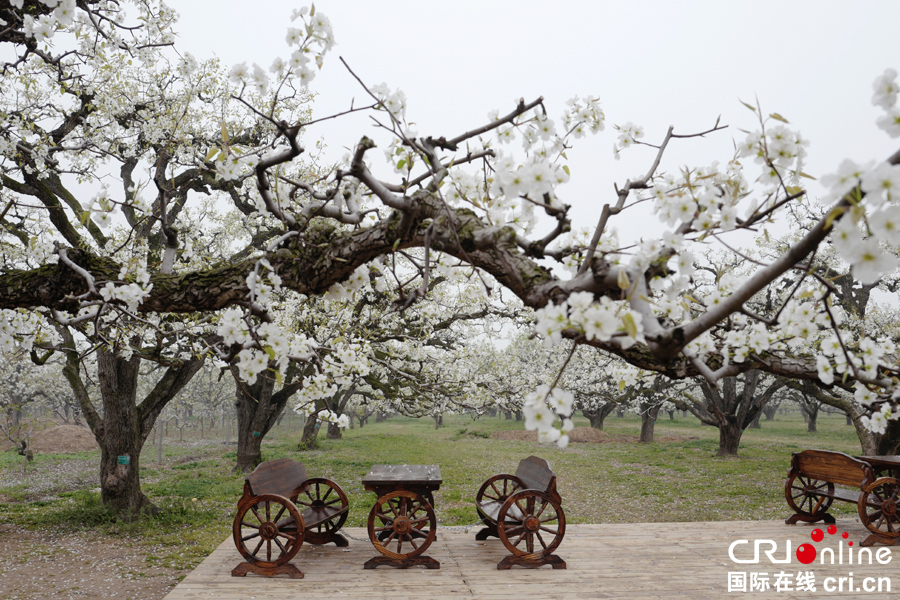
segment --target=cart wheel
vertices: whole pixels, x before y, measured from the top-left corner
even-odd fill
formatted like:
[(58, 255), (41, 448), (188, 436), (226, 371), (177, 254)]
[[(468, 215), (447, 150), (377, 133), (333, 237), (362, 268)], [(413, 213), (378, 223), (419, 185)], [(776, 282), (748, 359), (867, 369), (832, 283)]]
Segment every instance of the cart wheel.
[(240, 554), (250, 563), (260, 567), (269, 568), (281, 566), (289, 562), (298, 552), (303, 541), (304, 531), (303, 518), (295, 506), (288, 498), (272, 493), (251, 498), (256, 503), (240, 506), (233, 525), (233, 539)]
[(317, 544), (323, 544), (333, 541), (333, 536), (338, 532), (345, 522), (347, 517), (349, 504), (347, 496), (337, 483), (325, 478), (310, 478), (306, 490), (292, 499), (301, 511), (308, 508), (317, 509), (328, 507), (341, 510), (331, 517), (311, 530), (305, 532), (305, 540), (310, 543)]
[(884, 477), (876, 480), (864, 488), (858, 504), (858, 512), (861, 522), (873, 533), (894, 537), (900, 536), (900, 515), (898, 511), (900, 507), (900, 480), (889, 477)]
[(830, 494), (834, 491), (834, 483), (818, 480), (802, 474), (795, 473), (790, 475), (785, 485), (785, 497), (789, 505), (796, 513), (805, 517), (820, 519), (827, 511), (833, 502), (833, 498), (819, 495), (815, 493), (826, 491)]
[[(436, 516), (430, 503), (420, 495), (407, 491), (394, 491), (378, 498), (369, 514), (368, 523), (368, 535), (374, 546), (381, 554), (394, 559), (408, 559), (422, 554), (433, 541), (436, 535)], [(402, 552), (406, 543), (411, 550)]]
[(514, 476), (506, 474), (499, 474), (491, 477), (483, 483), (476, 495), (476, 504), (480, 504), (483, 502), (498, 502), (502, 504), (512, 494), (523, 487), (521, 480)]
[[(560, 545), (565, 533), (565, 517), (560, 503), (548, 494), (537, 490), (521, 490), (509, 496), (499, 510), (497, 531), (500, 539), (506, 548), (514, 555), (540, 557), (550, 555)], [(520, 547), (524, 541), (524, 548)]]

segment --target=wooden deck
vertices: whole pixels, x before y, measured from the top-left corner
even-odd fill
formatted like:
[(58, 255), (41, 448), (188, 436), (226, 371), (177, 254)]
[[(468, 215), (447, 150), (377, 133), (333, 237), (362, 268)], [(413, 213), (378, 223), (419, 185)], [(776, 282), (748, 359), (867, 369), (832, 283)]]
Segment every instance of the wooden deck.
[[(230, 570), (242, 560), (229, 537), (167, 596), (165, 600), (229, 599), (284, 600), (291, 598), (401, 599), (445, 599), (454, 598), (536, 600), (628, 599), (633, 600), (665, 599), (718, 600), (725, 598), (766, 598), (786, 600), (797, 598), (870, 599), (897, 598), (900, 587), (900, 557), (887, 564), (857, 565), (856, 552), (866, 529), (849, 517), (838, 519), (837, 534), (813, 545), (820, 555), (823, 548), (833, 548), (836, 563), (802, 565), (793, 554), (802, 543), (811, 543), (810, 532), (824, 524), (787, 526), (780, 521), (602, 525), (570, 525), (558, 553), (568, 562), (568, 570), (514, 568), (509, 571), (498, 571), (495, 564), (507, 555), (499, 540), (475, 541), (476, 527), (466, 532), (439, 528), (438, 538), (426, 553), (441, 562), (441, 570), (410, 569), (400, 570), (384, 567), (363, 571), (363, 562), (377, 554), (361, 528), (345, 528), (351, 543), (349, 548), (304, 545), (293, 561), (305, 574), (305, 579), (231, 577)], [(784, 559), (786, 540), (791, 541), (791, 563), (773, 565), (762, 555), (760, 564), (734, 564), (727, 553), (732, 542), (743, 539), (751, 541), (734, 552), (738, 558), (752, 558), (754, 539), (772, 539), (779, 545), (775, 557)], [(728, 592), (728, 572), (752, 573), (768, 573), (771, 587), (768, 592)], [(774, 576), (781, 571), (790, 573), (792, 583), (799, 571), (815, 573), (816, 592), (774, 591)], [(892, 591), (866, 593), (862, 587), (866, 578), (891, 577)], [(853, 541), (854, 564), (847, 564), (848, 541)], [(838, 578), (852, 574), (853, 582), (842, 582), (843, 589), (838, 591)], [(833, 593), (823, 589), (826, 578), (833, 578)], [(844, 549), (844, 564), (837, 563), (840, 541)], [(839, 538), (843, 531), (850, 533), (847, 541)], [(892, 558), (900, 553), (890, 548)], [(864, 584), (874, 586), (874, 579)]]

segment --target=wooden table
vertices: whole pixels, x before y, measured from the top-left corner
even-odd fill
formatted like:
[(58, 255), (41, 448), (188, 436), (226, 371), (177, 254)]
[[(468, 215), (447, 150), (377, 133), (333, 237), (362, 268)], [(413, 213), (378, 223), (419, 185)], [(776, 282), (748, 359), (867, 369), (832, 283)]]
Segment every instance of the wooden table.
[(856, 458), (869, 464), (873, 469), (874, 473), (877, 478), (887, 476), (900, 479), (900, 456), (896, 455), (870, 455), (868, 456), (857, 456)]
[[(432, 492), (438, 490), (442, 481), (438, 465), (374, 465), (363, 480), (365, 490), (375, 492), (378, 497), (368, 517), (368, 534), (373, 545), (382, 554), (365, 562), (364, 569), (373, 569), (380, 565), (385, 565), (402, 568), (420, 565), (430, 569), (440, 569), (440, 562), (423, 554), (436, 537), (436, 518), (434, 513)], [(404, 552), (404, 546), (410, 550)]]

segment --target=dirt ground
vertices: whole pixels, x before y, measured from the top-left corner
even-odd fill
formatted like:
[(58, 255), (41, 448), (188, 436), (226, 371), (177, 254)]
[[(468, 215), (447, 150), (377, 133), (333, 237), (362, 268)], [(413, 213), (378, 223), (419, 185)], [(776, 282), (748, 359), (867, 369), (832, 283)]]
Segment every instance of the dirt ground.
[[(612, 435), (600, 430), (589, 427), (576, 427), (569, 432), (570, 443), (605, 443), (618, 442), (633, 443), (639, 441), (639, 435)], [(522, 441), (537, 442), (537, 431), (529, 431), (522, 429), (498, 431), (491, 433), (492, 438), (509, 441)], [(662, 442), (700, 439), (695, 436), (655, 436), (654, 440)]]
[[(147, 557), (162, 552), (155, 548), (135, 543), (127, 538), (111, 538), (107, 535), (39, 530), (27, 530), (11, 524), (0, 524), (0, 600), (40, 600), (114, 598), (121, 600), (161, 600), (187, 572), (148, 564)], [(32, 466), (26, 471), (23, 458), (23, 469), (8, 469), (3, 474), (4, 484), (28, 483), (29, 492), (24, 501), (38, 501), (55, 496), (59, 490), (80, 489), (96, 485), (97, 461), (72, 458), (36, 469)], [(95, 450), (98, 446), (91, 432), (85, 427), (64, 424), (35, 432), (32, 436), (30, 447), (35, 453), (68, 453)], [(8, 501), (0, 495), (0, 502)]]
[(131, 544), (127, 539), (110, 541), (105, 535), (101, 542), (86, 533), (70, 534), (56, 534), (45, 531), (28, 531), (12, 525), (0, 525), (0, 556), (5, 557), (0, 563), (0, 597), (4, 600), (57, 600), (63, 598), (115, 598), (121, 600), (158, 600), (168, 594), (186, 572), (152, 566), (147, 563), (146, 556), (152, 549)]

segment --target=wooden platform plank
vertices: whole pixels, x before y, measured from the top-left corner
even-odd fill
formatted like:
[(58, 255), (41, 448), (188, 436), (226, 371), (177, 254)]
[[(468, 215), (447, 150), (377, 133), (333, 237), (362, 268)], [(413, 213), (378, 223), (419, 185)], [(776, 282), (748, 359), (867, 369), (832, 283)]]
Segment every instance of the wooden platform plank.
[[(772, 583), (776, 572), (812, 571), (816, 578), (817, 593), (789, 591), (748, 592), (754, 599), (795, 600), (822, 596), (824, 577), (846, 577), (851, 571), (858, 587), (866, 577), (888, 577), (899, 572), (893, 560), (888, 564), (801, 565), (794, 557), (789, 565), (771, 564), (764, 558), (761, 564), (735, 564), (728, 556), (729, 544), (740, 539), (751, 540), (740, 552), (751, 557), (754, 539), (772, 539), (778, 544), (777, 559), (785, 556), (785, 542), (790, 539), (793, 552), (801, 543), (809, 543), (814, 525), (786, 526), (780, 521), (732, 522), (570, 526), (558, 552), (568, 563), (568, 570), (514, 568), (499, 572), (495, 565), (508, 554), (499, 540), (475, 541), (476, 526), (467, 531), (439, 528), (439, 538), (427, 552), (442, 564), (438, 571), (415, 568), (404, 570), (383, 567), (365, 571), (362, 563), (377, 554), (361, 528), (345, 528), (351, 543), (349, 548), (304, 545), (292, 562), (306, 575), (303, 580), (249, 576), (242, 578), (229, 576), (232, 568), (242, 561), (229, 537), (167, 596), (165, 600), (190, 600), (211, 598), (268, 600), (305, 596), (376, 600), (476, 598), (482, 600), (537, 598), (544, 600), (620, 599), (637, 600), (709, 600), (744, 596), (739, 592), (728, 593), (728, 572), (768, 573)], [(846, 561), (847, 542), (854, 541), (854, 555), (867, 531), (859, 524), (846, 518), (838, 520), (838, 533), (849, 532), (846, 541), (832, 535), (813, 546), (838, 550), (838, 543), (843, 541)], [(900, 575), (894, 576), (891, 593), (827, 592), (828, 598), (897, 598)]]

